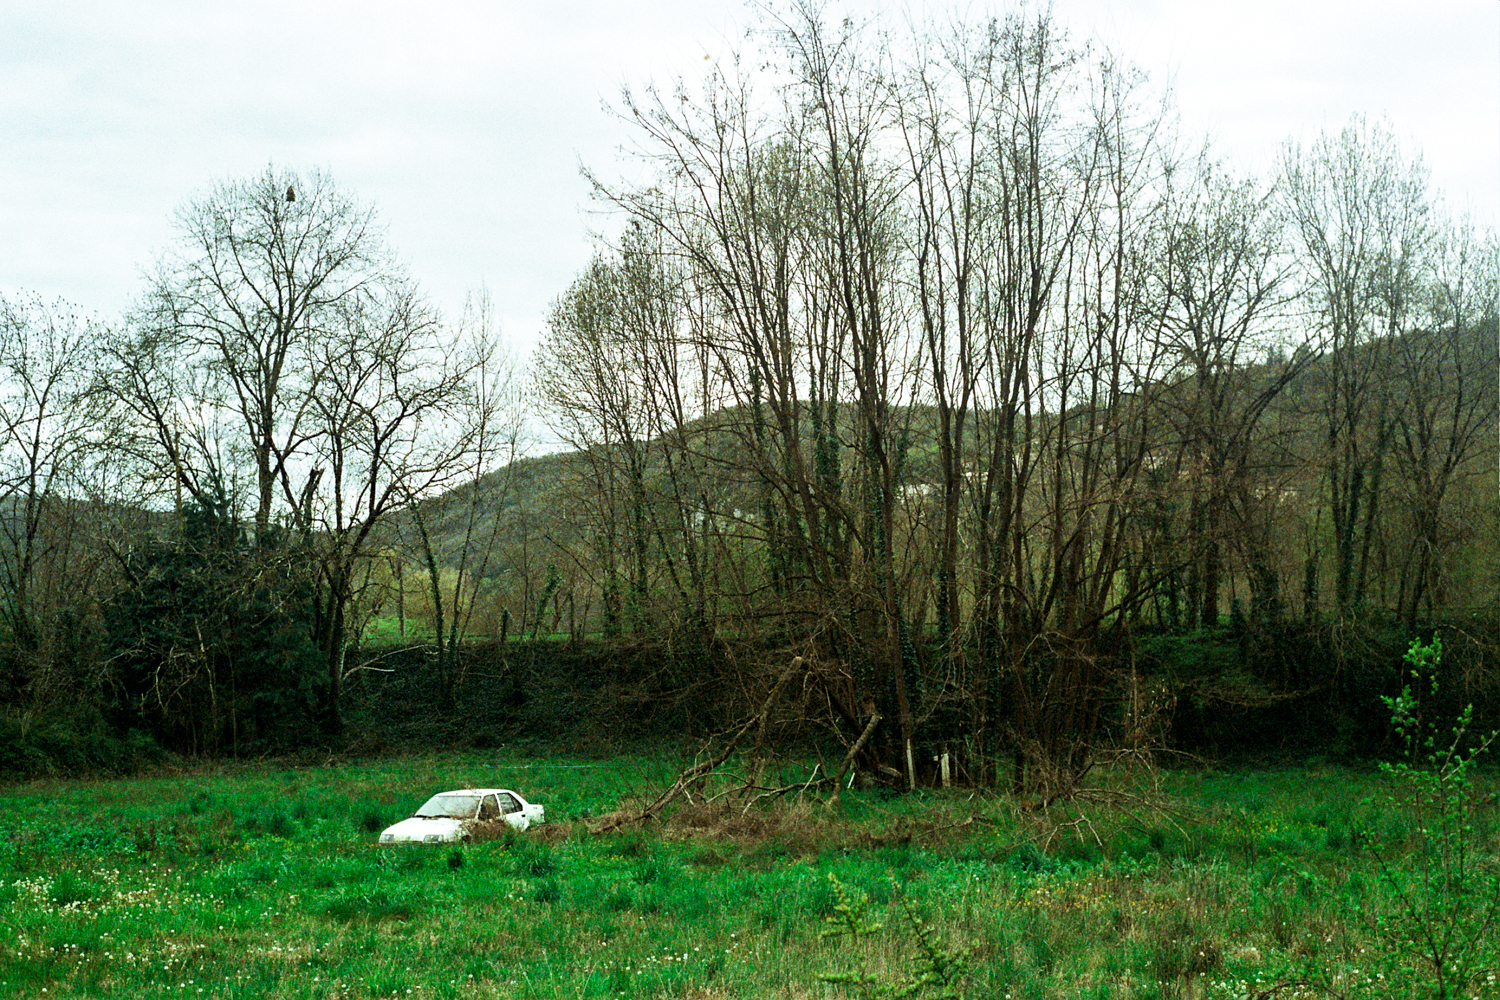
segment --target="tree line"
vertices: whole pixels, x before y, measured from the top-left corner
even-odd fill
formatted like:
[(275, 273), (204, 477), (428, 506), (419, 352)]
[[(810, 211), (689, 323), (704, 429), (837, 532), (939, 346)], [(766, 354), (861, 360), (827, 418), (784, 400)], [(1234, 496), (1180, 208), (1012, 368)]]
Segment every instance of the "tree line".
[(1045, 13), (905, 30), (826, 21), (810, 3), (765, 23), (757, 50), (713, 68), (698, 85), (624, 92), (618, 114), (633, 127), (649, 179), (629, 185), (594, 177), (597, 194), (627, 222), (557, 301), (534, 370), (553, 431), (576, 452), (574, 565), (606, 634), (760, 636), (816, 664), (818, 709), (849, 744), (878, 717), (868, 763), (912, 775), (912, 744), (961, 746), (977, 775), (1006, 758), (1020, 786), (1073, 781), (1142, 713), (1143, 636), (1384, 618), (1411, 632), (1459, 609), (1494, 615), (1500, 595), (1496, 542), (1496, 244), (1493, 232), (1445, 212), (1420, 161), (1385, 124), (1360, 119), (1310, 142), (1284, 145), (1272, 177), (1245, 176), (1184, 141), (1136, 71), (1113, 55), (1073, 45)]
[[(910, 785), (919, 759), (941, 745), (972, 780), (1066, 788), (1107, 752), (1148, 742), (1184, 685), (1162, 681), (1164, 664), (1226, 641), (1268, 647), (1297, 627), (1322, 636), (1316, 657), (1274, 690), (1242, 669), (1199, 664), (1189, 682), (1203, 699), (1271, 700), (1334, 683), (1342, 650), (1375, 622), (1410, 634), (1461, 614), (1500, 621), (1500, 509), (1496, 496), (1497, 246), (1493, 232), (1446, 211), (1415, 154), (1385, 124), (1363, 121), (1282, 149), (1271, 177), (1243, 176), (1176, 132), (1169, 105), (1121, 58), (1073, 44), (1046, 13), (896, 30), (827, 20), (815, 5), (768, 17), (743, 53), (690, 84), (625, 92), (616, 112), (635, 129), (646, 181), (591, 180), (622, 225), (555, 303), (527, 378), (501, 357), (482, 295), (454, 321), (437, 314), (395, 260), (373, 213), (323, 174), (276, 170), (220, 184), (186, 204), (134, 310), (110, 324), (23, 296), (4, 297), (0, 326), (0, 671), (0, 750), (20, 766), (50, 726), (206, 753), (256, 753), (343, 733), (350, 685), (381, 684), (391, 638), (427, 644), (422, 691), (449, 710), (466, 696), (468, 642), (566, 635), (618, 650), (667, 649), (678, 695), (760, 706), (775, 691), (791, 717), (858, 751), (861, 770)], [(567, 454), (521, 461), (525, 419), (542, 420)]]
[[(370, 618), (381, 610), (375, 569), (398, 557), (425, 571), (407, 514), (415, 504), (506, 465), (515, 455), (518, 413), (513, 372), (499, 355), (485, 300), (477, 296), (457, 323), (444, 322), (398, 265), (373, 214), (325, 175), (268, 169), (258, 176), (219, 184), (177, 212), (175, 240), (150, 273), (146, 290), (129, 315), (113, 325), (32, 297), (7, 297), (0, 318), (0, 427), (5, 465), (0, 513), (0, 655), (5, 665), (6, 746), (21, 754), (35, 730), (137, 732), (170, 748), (194, 752), (256, 752), (342, 731), (342, 687), (369, 664), (348, 659)], [(466, 595), (432, 585), (452, 619), (473, 607)]]

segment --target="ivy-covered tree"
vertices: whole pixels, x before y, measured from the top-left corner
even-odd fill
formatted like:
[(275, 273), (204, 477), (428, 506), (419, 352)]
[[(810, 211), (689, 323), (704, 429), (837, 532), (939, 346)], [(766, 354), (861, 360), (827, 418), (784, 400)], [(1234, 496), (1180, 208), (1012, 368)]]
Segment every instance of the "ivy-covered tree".
[(120, 560), (127, 583), (105, 604), (104, 615), (116, 699), (114, 723), (121, 730), (136, 728), (149, 733), (165, 748), (184, 752), (241, 754), (296, 743), (310, 737), (321, 662), (311, 635), (308, 584), (292, 573), (278, 546), (253, 545), (248, 532), (229, 512), (221, 494), (216, 504), (185, 504), (171, 537), (155, 539)]

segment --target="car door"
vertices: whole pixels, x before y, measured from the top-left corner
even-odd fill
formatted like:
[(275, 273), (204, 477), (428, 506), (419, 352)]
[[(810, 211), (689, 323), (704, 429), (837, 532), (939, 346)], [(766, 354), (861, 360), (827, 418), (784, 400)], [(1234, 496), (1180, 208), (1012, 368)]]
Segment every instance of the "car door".
[(529, 824), (529, 819), (525, 816), (522, 805), (516, 797), (508, 792), (500, 792), (499, 797), (500, 807), (508, 823), (520, 829), (525, 829)]

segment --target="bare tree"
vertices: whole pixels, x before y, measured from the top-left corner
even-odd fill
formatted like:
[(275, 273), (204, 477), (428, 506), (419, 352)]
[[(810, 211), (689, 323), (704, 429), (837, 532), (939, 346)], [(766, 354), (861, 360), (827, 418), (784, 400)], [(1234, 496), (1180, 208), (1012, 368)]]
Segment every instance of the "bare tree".
[(1381, 498), (1384, 462), (1396, 431), (1387, 359), (1395, 337), (1408, 330), (1433, 235), (1427, 173), (1419, 158), (1402, 151), (1389, 126), (1356, 119), (1337, 135), (1322, 134), (1308, 150), (1292, 144), (1283, 147), (1280, 189), (1325, 351), (1320, 365), (1324, 461), (1333, 534), (1335, 594), (1339, 612), (1349, 612), (1365, 603)]
[[(163, 257), (133, 325), (144, 342), (154, 338), (179, 368), (203, 370), (216, 393), (206, 403), (223, 409), (237, 422), (236, 437), (251, 458), (253, 522), (257, 535), (268, 531), (277, 494), (296, 505), (291, 479), (315, 429), (308, 425), (323, 372), (320, 355), (326, 339), (342, 333), (349, 312), (362, 309), (361, 299), (388, 295), (387, 286), (401, 281), (374, 221), (374, 210), (361, 206), (324, 175), (315, 172), (303, 177), (270, 168), (249, 180), (224, 182), (177, 213), (177, 241)], [(169, 457), (179, 450), (176, 441), (157, 441)], [(282, 197), (291, 186), (303, 192), (295, 202)]]
[(1462, 479), (1493, 474), (1494, 462), (1474, 462), (1475, 456), (1491, 452), (1485, 433), (1493, 427), (1497, 412), (1497, 297), (1500, 293), (1500, 261), (1493, 235), (1481, 235), (1469, 221), (1443, 225), (1435, 242), (1432, 271), (1416, 312), (1415, 326), (1394, 340), (1389, 357), (1399, 389), (1393, 448), (1403, 504), (1410, 519), (1409, 539), (1401, 556), (1397, 602), (1409, 633), (1414, 633), (1423, 608), (1429, 617), (1447, 602), (1443, 600), (1456, 545), (1470, 533), (1450, 511), (1450, 489)]
[[(535, 360), (534, 389), (554, 418), (554, 430), (585, 458), (591, 473), (591, 498), (597, 520), (596, 543), (602, 575), (601, 584), (607, 633), (616, 634), (627, 621), (633, 633), (643, 628), (648, 589), (647, 466), (652, 448), (648, 404), (649, 330), (642, 331), (629, 321), (630, 304), (624, 264), (598, 256), (554, 306), (547, 335)], [(628, 586), (622, 586), (622, 572), (628, 579)]]
[[(768, 20), (779, 106), (755, 95), (746, 78), (716, 70), (702, 93), (626, 95), (624, 116), (641, 126), (645, 155), (660, 167), (660, 183), (637, 189), (598, 189), (653, 232), (688, 274), (690, 328), (703, 348), (704, 399), (729, 402), (713, 423), (737, 435), (734, 448), (717, 447), (720, 476), (754, 487), (759, 497), (735, 513), (745, 535), (764, 541), (767, 598), (748, 612), (777, 619), (843, 671), (820, 673), (829, 707), (851, 742), (876, 714), (891, 721), (861, 745), (865, 767), (890, 766), (914, 781), (911, 747), (919, 726), (956, 698), (972, 707), (970, 741), (981, 756), (995, 731), (985, 716), (1008, 680), (1012, 737), (1039, 761), (1100, 723), (1107, 672), (1100, 629), (1140, 591), (1125, 523), (1145, 447), (1138, 407), (1128, 428), (1113, 406), (1140, 377), (1141, 318), (1130, 307), (1151, 188), (1157, 129), (1136, 112), (1129, 74), (1070, 49), (1048, 18), (1010, 18), (940, 47), (942, 56), (899, 68), (889, 36), (853, 25), (829, 26), (813, 4)], [(926, 669), (918, 639), (934, 603), (946, 653), (936, 674)], [(929, 519), (926, 498), (935, 477), (943, 491), (936, 519)]]
[[(1253, 182), (1234, 179), (1202, 155), (1181, 184), (1173, 188), (1147, 267), (1148, 293), (1159, 311), (1152, 340), (1165, 356), (1160, 387), (1152, 401), (1174, 429), (1175, 445), (1159, 429), (1155, 435), (1156, 458), (1172, 481), (1172, 489), (1187, 496), (1185, 544), (1191, 624), (1216, 627), (1231, 547), (1257, 544), (1247, 537), (1249, 505), (1264, 482), (1265, 465), (1277, 461), (1277, 450), (1262, 439), (1262, 419), (1292, 379), (1304, 368), (1309, 355), (1277, 352), (1287, 299), (1287, 260), (1281, 245), (1281, 226), (1270, 205), (1270, 196)], [(1270, 574), (1268, 558), (1252, 553), (1249, 559)], [(1264, 578), (1257, 586), (1274, 589)]]
[[(462, 442), (464, 453), (452, 453), (453, 471), (461, 476), (460, 485), (430, 499), (417, 496), (410, 515), (418, 536), (419, 552), (428, 574), (439, 674), (445, 700), (451, 703), (465, 680), (458, 649), (469, 635), (498, 546), (502, 511), (511, 498), (521, 451), (521, 385), (516, 367), (507, 359), (491, 357), (495, 335), (491, 304), (486, 291), (469, 298), (460, 326), (463, 341), (482, 346), (475, 366), (467, 375), (470, 382), (472, 424), (453, 439)], [(441, 547), (434, 545), (425, 508), (431, 507), (436, 526), (443, 530)], [(451, 572), (452, 586), (443, 586), (443, 567)]]
[(91, 391), (103, 326), (66, 303), (24, 296), (0, 299), (0, 623), (4, 637), (0, 653), (7, 662), (5, 702), (63, 705), (76, 695), (69, 672), (84, 668), (77, 645), (98, 594), (94, 586), (103, 550), (96, 542), (99, 525), (90, 470), (101, 465), (111, 426), (109, 401)]
[[(252, 179), (223, 183), (178, 213), (178, 240), (161, 259), (148, 294), (132, 319), (129, 333), (110, 346), (115, 369), (104, 385), (136, 415), (134, 445), (159, 487), (190, 498), (234, 521), (247, 497), (255, 556), (309, 573), (315, 592), (311, 637), (324, 657), (323, 722), (333, 732), (341, 726), (340, 696), (350, 641), (347, 618), (358, 579), (357, 564), (386, 542), (380, 532), (399, 509), (475, 474), (474, 457), (500, 415), (479, 387), (493, 372), (493, 344), (451, 338), (437, 315), (394, 264), (372, 214), (322, 174), (268, 170)], [(290, 186), (299, 193), (294, 201), (282, 196)]]
[[(486, 391), (498, 376), (493, 343), (484, 338), (450, 339), (437, 318), (410, 289), (396, 287), (381, 299), (369, 294), (347, 304), (342, 327), (322, 341), (319, 391), (312, 401), (310, 468), (290, 517), (319, 570), (313, 634), (327, 662), (326, 726), (339, 728), (339, 700), (351, 638), (346, 617), (356, 595), (358, 565), (380, 547), (395, 515), (421, 500), (473, 482), (482, 473), (480, 462), (515, 414), (501, 407), (503, 397)], [(451, 649), (440, 636), (439, 650)]]

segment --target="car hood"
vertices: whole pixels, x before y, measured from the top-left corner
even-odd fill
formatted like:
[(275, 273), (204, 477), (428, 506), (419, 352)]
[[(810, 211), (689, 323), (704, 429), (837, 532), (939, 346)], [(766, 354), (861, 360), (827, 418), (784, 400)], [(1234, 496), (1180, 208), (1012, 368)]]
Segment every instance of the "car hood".
[(392, 826), (383, 831), (380, 836), (380, 843), (423, 842), (446, 842), (460, 840), (467, 826), (466, 821), (445, 817), (427, 818), (411, 817)]

